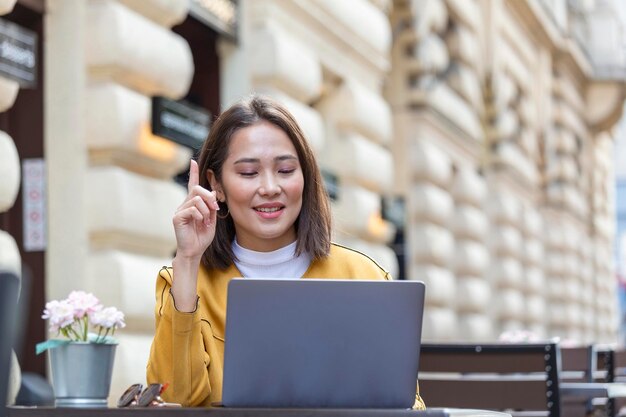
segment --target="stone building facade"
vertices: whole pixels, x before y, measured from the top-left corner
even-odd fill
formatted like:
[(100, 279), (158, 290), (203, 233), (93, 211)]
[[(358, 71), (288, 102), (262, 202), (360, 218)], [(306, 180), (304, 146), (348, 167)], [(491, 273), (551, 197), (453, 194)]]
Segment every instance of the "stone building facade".
[(617, 320), (616, 285), (612, 267), (612, 142), (608, 132), (620, 117), (624, 95), (621, 25), (609, 1), (442, 1), (395, 1), (391, 19), (395, 40), (392, 51), (392, 71), (387, 95), (395, 118), (394, 158), (401, 189), (409, 197), (409, 230), (410, 266), (409, 278), (425, 280), (429, 289), (424, 336), (436, 340), (478, 340), (497, 337), (502, 331), (528, 329), (542, 337), (553, 336), (582, 341), (614, 341)]
[[(216, 99), (222, 107), (252, 92), (268, 94), (283, 102), (295, 114), (317, 153), (322, 169), (337, 178), (338, 190), (333, 205), (335, 240), (367, 252), (397, 277), (423, 280), (427, 285), (427, 304), (423, 332), (426, 340), (494, 340), (504, 330), (529, 329), (541, 336), (557, 336), (585, 341), (615, 341), (617, 314), (611, 254), (612, 234), (612, 128), (621, 113), (624, 94), (622, 52), (617, 36), (621, 28), (608, 0), (242, 0), (236, 3), (237, 37), (216, 36), (215, 51), (220, 83)], [(44, 281), (46, 300), (65, 297), (71, 289), (87, 289), (126, 313), (128, 326), (120, 332), (112, 395), (131, 383), (143, 380), (153, 328), (154, 282), (159, 267), (169, 264), (175, 247), (170, 218), (186, 192), (171, 178), (186, 169), (192, 150), (150, 134), (151, 96), (181, 99), (194, 87), (200, 66), (194, 44), (178, 29), (197, 2), (231, 14), (233, 2), (190, 0), (46, 0), (41, 10), (45, 31), (43, 71), (43, 140), (47, 179), (47, 238)], [(10, 136), (0, 133), (0, 212), (10, 212), (18, 196), (22, 158)], [(21, 237), (0, 230), (0, 266), (20, 270)], [(6, 111), (20, 92), (17, 84), (0, 76), (0, 111)], [(405, 211), (399, 224), (383, 214), (382, 198), (403, 199)], [(0, 14), (37, 1), (0, 0)], [(403, 230), (404, 246), (390, 245)], [(400, 266), (396, 251), (402, 250), (406, 263)], [(610, 37), (593, 37), (601, 27)]]

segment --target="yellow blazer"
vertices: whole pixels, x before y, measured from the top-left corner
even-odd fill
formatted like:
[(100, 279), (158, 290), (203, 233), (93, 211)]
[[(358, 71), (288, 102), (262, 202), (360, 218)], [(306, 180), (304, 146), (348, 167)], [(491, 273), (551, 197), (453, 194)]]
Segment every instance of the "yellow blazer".
[[(220, 402), (222, 397), (223, 366), (227, 284), (231, 279), (242, 276), (234, 264), (224, 270), (213, 269), (209, 271), (201, 264), (197, 284), (199, 300), (196, 312), (186, 313), (176, 310), (170, 290), (174, 273), (171, 267), (163, 267), (159, 272), (156, 284), (156, 304), (155, 311), (156, 329), (147, 366), (147, 383), (170, 383), (169, 387), (162, 395), (166, 401), (179, 403), (185, 406), (203, 406), (208, 407), (214, 402)], [(391, 275), (369, 257), (357, 251), (332, 243), (330, 254), (327, 258), (313, 261), (302, 278), (321, 278), (391, 280)], [(424, 403), (420, 397), (418, 387), (414, 408), (424, 409)]]

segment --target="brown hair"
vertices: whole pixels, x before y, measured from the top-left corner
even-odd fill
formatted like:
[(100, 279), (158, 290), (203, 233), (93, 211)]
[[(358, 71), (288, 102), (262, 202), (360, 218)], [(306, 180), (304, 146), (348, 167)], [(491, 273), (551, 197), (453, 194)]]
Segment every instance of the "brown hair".
[[(295, 222), (297, 237), (296, 254), (308, 253), (315, 259), (327, 257), (330, 251), (331, 231), (330, 204), (324, 187), (322, 177), (313, 152), (297, 122), (285, 107), (268, 97), (253, 95), (234, 104), (220, 115), (211, 128), (209, 135), (202, 148), (198, 159), (199, 171), (199, 185), (207, 189), (212, 190), (206, 175), (208, 170), (212, 170), (217, 181), (221, 183), (223, 164), (227, 158), (232, 137), (237, 130), (254, 125), (262, 121), (271, 123), (285, 132), (295, 147), (303, 173), (304, 185), (301, 210)], [(224, 269), (231, 265), (235, 259), (231, 245), (236, 233), (233, 218), (229, 215), (224, 219), (218, 218), (215, 237), (201, 258), (206, 267)], [(225, 203), (220, 203), (220, 213), (228, 212)]]

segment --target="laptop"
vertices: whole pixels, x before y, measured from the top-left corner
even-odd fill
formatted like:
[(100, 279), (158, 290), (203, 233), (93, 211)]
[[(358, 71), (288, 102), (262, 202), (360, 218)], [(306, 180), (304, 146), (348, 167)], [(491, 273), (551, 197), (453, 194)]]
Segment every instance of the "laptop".
[(228, 289), (222, 406), (229, 407), (279, 408), (283, 407), (322, 408), (411, 408), (415, 400), (425, 288), (421, 281), (365, 281), (317, 279), (271, 280), (232, 279)]

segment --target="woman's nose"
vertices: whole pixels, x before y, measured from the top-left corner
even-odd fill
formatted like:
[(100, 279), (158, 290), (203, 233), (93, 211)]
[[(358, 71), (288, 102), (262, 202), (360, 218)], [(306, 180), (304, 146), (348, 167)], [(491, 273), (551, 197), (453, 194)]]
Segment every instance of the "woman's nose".
[(276, 178), (272, 175), (264, 175), (261, 180), (261, 183), (259, 189), (259, 193), (262, 195), (272, 195), (279, 194), (281, 190), (278, 182)]

